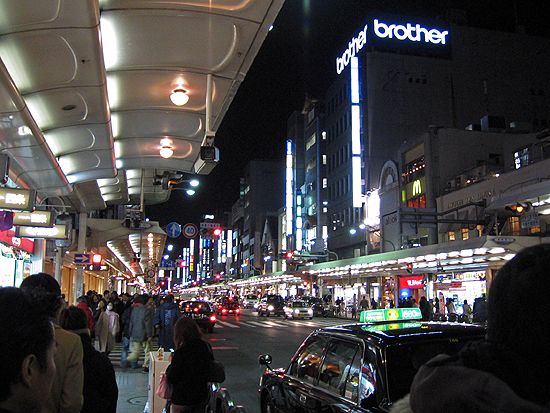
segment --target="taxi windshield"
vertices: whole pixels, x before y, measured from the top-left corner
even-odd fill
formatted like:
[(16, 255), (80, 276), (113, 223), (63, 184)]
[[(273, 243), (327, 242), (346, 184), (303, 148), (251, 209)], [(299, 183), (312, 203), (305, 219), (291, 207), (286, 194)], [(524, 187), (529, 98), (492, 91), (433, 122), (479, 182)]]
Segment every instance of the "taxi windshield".
[(465, 337), (461, 338), (455, 338), (425, 342), (417, 342), (390, 346), (386, 349), (387, 373), (389, 397), (392, 403), (400, 399), (410, 392), (410, 387), (416, 373), (421, 366), (435, 356), (442, 353), (452, 355), (460, 351), (467, 343), (479, 340), (482, 337)]
[(295, 301), (292, 303), (292, 307), (295, 308), (302, 308), (307, 307), (306, 303), (303, 301)]

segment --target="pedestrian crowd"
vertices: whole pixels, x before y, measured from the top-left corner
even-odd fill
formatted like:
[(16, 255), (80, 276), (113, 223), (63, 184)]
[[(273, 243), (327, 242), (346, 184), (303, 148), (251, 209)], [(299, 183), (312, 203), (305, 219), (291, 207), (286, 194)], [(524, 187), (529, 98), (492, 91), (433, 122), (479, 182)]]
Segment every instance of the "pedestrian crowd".
[[(92, 291), (77, 299), (77, 306), (69, 306), (61, 292), (59, 283), (49, 274), (39, 273), (25, 278), (19, 288), (8, 287), (0, 288), (0, 361), (2, 368), (0, 375), (0, 413), (116, 413), (118, 392), (114, 369), (108, 355), (114, 348), (116, 342), (122, 342), (121, 367), (142, 368), (147, 373), (152, 339), (158, 334), (160, 347), (167, 349), (178, 349), (174, 344), (174, 328), (181, 315), (172, 295), (152, 297), (138, 294), (133, 296), (106, 291), (102, 294)], [(143, 366), (137, 365), (143, 351)], [(173, 373), (176, 381), (179, 373)], [(181, 338), (179, 345), (186, 341)]]

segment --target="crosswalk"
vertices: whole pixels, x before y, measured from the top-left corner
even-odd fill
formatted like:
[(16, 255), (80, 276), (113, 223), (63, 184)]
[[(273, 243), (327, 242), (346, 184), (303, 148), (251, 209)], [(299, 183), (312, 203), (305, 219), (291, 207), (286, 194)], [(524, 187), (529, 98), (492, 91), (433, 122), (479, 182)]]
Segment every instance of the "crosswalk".
[(214, 329), (220, 329), (227, 328), (231, 329), (246, 328), (287, 328), (300, 327), (321, 328), (336, 325), (349, 324), (355, 321), (351, 320), (331, 319), (296, 320), (269, 319), (262, 319), (258, 318), (259, 321), (252, 321), (248, 319), (245, 322), (238, 319), (226, 319), (222, 320), (218, 319)]
[[(218, 319), (214, 330), (223, 331), (223, 329), (231, 330), (248, 328), (253, 329), (269, 328), (288, 329), (299, 327), (316, 328), (320, 328), (337, 325), (348, 324), (356, 322), (352, 320), (336, 319), (326, 319), (300, 320), (285, 320), (281, 318), (261, 318), (257, 317), (252, 320), (249, 317), (243, 320), (236, 318)], [(122, 343), (116, 343), (114, 349), (110, 352), (109, 357), (114, 367), (120, 366), (120, 359), (122, 347)], [(150, 351), (158, 351), (158, 340), (154, 337)], [(141, 368), (144, 358), (144, 352), (142, 351), (137, 365)]]

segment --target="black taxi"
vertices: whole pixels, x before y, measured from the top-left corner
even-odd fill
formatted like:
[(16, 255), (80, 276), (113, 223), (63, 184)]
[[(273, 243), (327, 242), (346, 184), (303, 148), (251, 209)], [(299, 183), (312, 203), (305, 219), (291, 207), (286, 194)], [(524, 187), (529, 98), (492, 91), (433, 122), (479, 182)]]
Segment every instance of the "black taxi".
[(287, 368), (272, 369), (270, 365), (272, 360), (270, 354), (260, 355), (259, 363), (267, 367), (260, 380), (259, 393), (262, 413), (285, 412), (387, 412), (393, 403), (407, 394), (414, 376), (421, 365), (439, 353), (455, 354), (467, 343), (483, 339), (486, 331), (484, 326), (456, 323), (422, 322), (419, 308), (401, 308), (397, 309), (363, 311), (360, 316), (361, 323), (330, 327), (317, 330), (308, 336), (296, 352)]

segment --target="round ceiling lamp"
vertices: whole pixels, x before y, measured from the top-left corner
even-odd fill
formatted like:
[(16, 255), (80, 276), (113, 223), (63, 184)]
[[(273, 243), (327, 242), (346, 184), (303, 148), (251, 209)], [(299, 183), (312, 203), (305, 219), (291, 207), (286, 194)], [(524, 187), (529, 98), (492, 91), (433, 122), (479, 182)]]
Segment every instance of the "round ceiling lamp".
[(173, 149), (169, 146), (162, 146), (160, 150), (160, 156), (166, 159), (171, 157), (173, 154)]
[(173, 91), (170, 96), (170, 99), (174, 105), (178, 106), (182, 106), (186, 104), (189, 100), (189, 97), (186, 90), (181, 88), (178, 88)]

